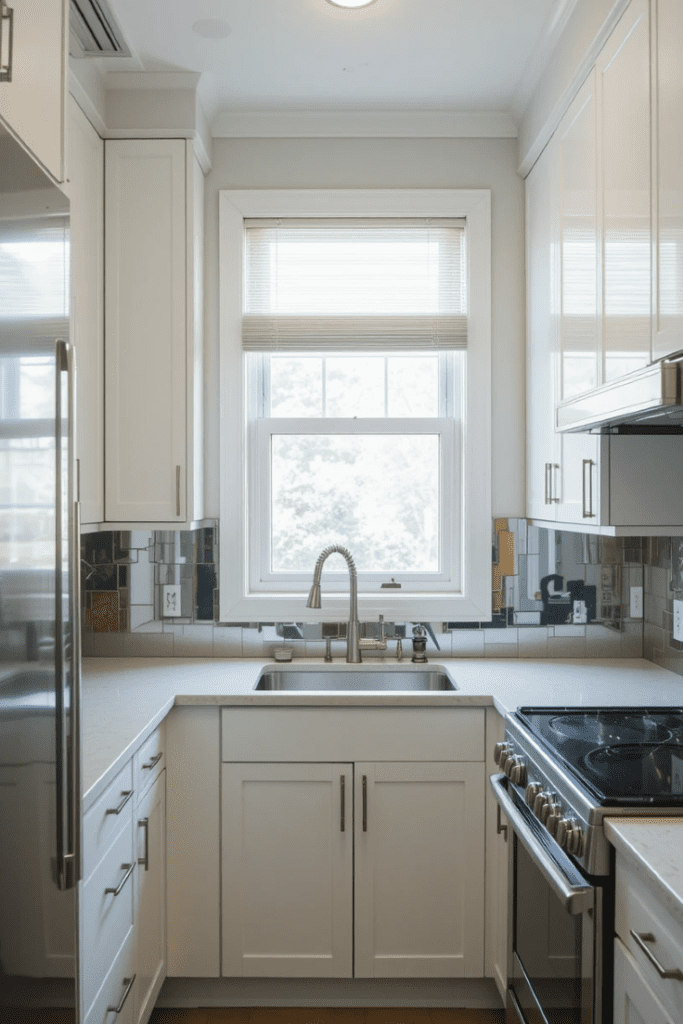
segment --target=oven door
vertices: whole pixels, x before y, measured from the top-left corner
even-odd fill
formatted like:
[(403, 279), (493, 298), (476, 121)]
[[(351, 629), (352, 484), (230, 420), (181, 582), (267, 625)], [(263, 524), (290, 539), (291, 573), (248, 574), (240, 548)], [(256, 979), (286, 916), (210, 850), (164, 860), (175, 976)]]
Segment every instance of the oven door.
[(497, 800), (511, 827), (508, 943), (508, 989), (506, 1011), (506, 1024), (598, 1024), (601, 1020), (601, 979), (595, 953), (601, 950), (599, 930), (602, 923), (602, 889), (590, 884), (518, 796), (504, 775), (493, 775), (490, 781)]

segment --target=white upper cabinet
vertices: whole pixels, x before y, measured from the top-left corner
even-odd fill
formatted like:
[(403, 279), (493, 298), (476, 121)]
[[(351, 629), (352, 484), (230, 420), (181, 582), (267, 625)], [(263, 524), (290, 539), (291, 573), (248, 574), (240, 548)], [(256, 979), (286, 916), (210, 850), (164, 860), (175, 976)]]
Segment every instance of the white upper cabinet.
[(201, 418), (201, 278), (203, 178), (189, 142), (174, 140), (107, 140), (105, 148), (105, 513), (107, 523), (187, 525), (201, 518), (202, 485)]
[(653, 183), (654, 268), (653, 281), (653, 359), (658, 359), (683, 349), (683, 134), (681, 130), (683, 77), (681, 69), (681, 40), (683, 36), (683, 4), (678, 0), (652, 0), (652, 65), (653, 111), (652, 137), (653, 145)]
[[(68, 3), (64, 0), (12, 0), (7, 5), (13, 12), (13, 43), (11, 57), (11, 81), (0, 81), (0, 118), (58, 183), (64, 181), (64, 156), (67, 60)], [(0, 59), (4, 64), (8, 59), (7, 44), (9, 29), (5, 22), (3, 53)]]
[(79, 499), (81, 503), (81, 520), (83, 524), (100, 523), (104, 518), (104, 330), (103, 312), (104, 300), (103, 235), (104, 143), (71, 96), (68, 111), (69, 179), (71, 243), (71, 317), (72, 339), (75, 345), (78, 381), (77, 396), (77, 446)]
[(648, 0), (633, 0), (601, 53), (597, 63), (599, 153), (601, 162), (602, 280), (603, 343), (600, 383), (609, 383), (645, 366), (650, 362), (651, 350), (650, 293), (651, 289), (650, 76), (650, 16)]

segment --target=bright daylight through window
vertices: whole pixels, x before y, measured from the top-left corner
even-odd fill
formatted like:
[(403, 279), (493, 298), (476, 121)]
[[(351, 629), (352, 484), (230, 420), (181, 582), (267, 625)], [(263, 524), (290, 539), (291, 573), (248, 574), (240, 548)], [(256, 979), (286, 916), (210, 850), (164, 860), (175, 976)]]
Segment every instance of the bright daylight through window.
[[(242, 217), (240, 268), (241, 308), (238, 339), (224, 331), (223, 368), (242, 366), (242, 505), (243, 597), (279, 618), (301, 617), (315, 562), (322, 549), (333, 543), (349, 548), (357, 565), (360, 598), (388, 603), (403, 602), (403, 617), (418, 616), (420, 598), (463, 597), (474, 548), (466, 548), (466, 526), (473, 521), (466, 497), (470, 354), (468, 347), (470, 259), (467, 221), (457, 216), (339, 216)], [(323, 586), (331, 596), (349, 591), (345, 560), (335, 554), (326, 561)], [(223, 505), (221, 538), (237, 538), (236, 522)], [(234, 496), (225, 485), (221, 491), (235, 510)], [(234, 576), (228, 583), (234, 598), (240, 597)], [(221, 582), (221, 618), (226, 615)], [(485, 415), (487, 391), (481, 393)], [(234, 358), (236, 341), (242, 357)]]

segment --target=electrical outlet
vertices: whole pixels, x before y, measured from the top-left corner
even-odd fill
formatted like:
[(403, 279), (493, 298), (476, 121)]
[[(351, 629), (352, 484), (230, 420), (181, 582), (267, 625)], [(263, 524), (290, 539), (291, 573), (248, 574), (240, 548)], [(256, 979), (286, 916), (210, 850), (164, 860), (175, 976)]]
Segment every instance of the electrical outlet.
[(683, 601), (674, 599), (673, 604), (673, 639), (680, 642), (683, 642)]
[(181, 614), (181, 591), (179, 585), (163, 585), (162, 617), (179, 617)]
[(630, 619), (639, 619), (643, 617), (643, 586), (632, 586), (630, 589)]

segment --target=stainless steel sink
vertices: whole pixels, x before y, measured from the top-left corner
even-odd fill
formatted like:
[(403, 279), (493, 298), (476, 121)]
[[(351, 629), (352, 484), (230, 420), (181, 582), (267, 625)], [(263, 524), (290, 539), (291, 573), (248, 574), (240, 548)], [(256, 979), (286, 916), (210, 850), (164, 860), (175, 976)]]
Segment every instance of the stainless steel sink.
[(367, 669), (359, 670), (338, 669), (322, 670), (308, 670), (298, 668), (294, 670), (265, 671), (257, 683), (254, 690), (269, 691), (281, 690), (296, 691), (453, 691), (457, 688), (444, 673), (438, 670)]

